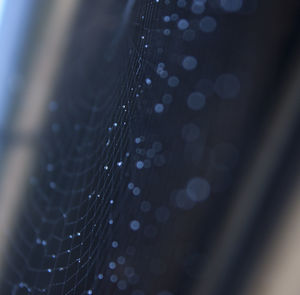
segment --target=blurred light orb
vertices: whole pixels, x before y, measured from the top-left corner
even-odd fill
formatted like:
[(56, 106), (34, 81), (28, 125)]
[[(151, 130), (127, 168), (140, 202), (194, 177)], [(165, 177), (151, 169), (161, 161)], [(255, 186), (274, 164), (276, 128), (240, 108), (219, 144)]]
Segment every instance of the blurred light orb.
[(182, 64), (183, 68), (186, 70), (191, 71), (189, 70), (194, 70), (197, 66), (198, 63), (196, 58), (192, 56), (187, 56), (183, 59)]
[(142, 201), (141, 205), (140, 207), (141, 211), (145, 212), (149, 212), (151, 209), (151, 203), (147, 201)]
[(171, 33), (170, 29), (165, 29), (163, 32), (163, 33), (165, 36), (169, 36)]
[(187, 3), (186, 2), (185, 0), (179, 0), (177, 1), (177, 5), (180, 9), (181, 8), (185, 7)]
[(202, 18), (200, 22), (200, 28), (202, 32), (206, 33), (210, 33), (214, 31), (215, 31), (216, 27), (217, 27), (217, 23), (215, 19), (214, 18), (209, 16), (206, 16)]
[(228, 74), (223, 74), (218, 77), (215, 82), (214, 89), (217, 95), (224, 99), (226, 99), (235, 98), (238, 94), (240, 90), (240, 82), (238, 78), (235, 75), (226, 73)]
[(154, 109), (156, 113), (162, 113), (164, 109), (164, 105), (160, 103), (159, 103), (155, 105)]
[(136, 166), (138, 169), (142, 169), (144, 166), (144, 165), (143, 161), (137, 161)]
[(124, 280), (120, 280), (117, 284), (118, 289), (121, 290), (126, 290), (127, 286), (127, 282)]
[(170, 16), (164, 16), (163, 18), (164, 22), (170, 22), (171, 19)]
[(174, 193), (174, 198), (173, 202), (175, 203), (175, 206), (181, 209), (185, 210), (189, 210), (193, 208), (195, 204), (195, 202), (189, 198), (186, 192), (187, 191), (182, 189)]
[(169, 77), (168, 82), (168, 86), (171, 87), (177, 87), (179, 83), (179, 81), (178, 77), (174, 76), (170, 76), (172, 77)]
[(209, 197), (210, 193), (210, 186), (206, 179), (205, 179), (201, 177), (195, 177), (190, 180), (189, 181), (186, 188), (186, 192), (189, 198), (194, 201), (196, 202), (200, 202), (204, 201)]
[(200, 130), (198, 126), (193, 123), (189, 123), (189, 124), (184, 125), (182, 129), (182, 138), (187, 142), (193, 142), (197, 140), (199, 138), (200, 134)]
[(188, 28), (189, 26), (189, 22), (185, 19), (180, 19), (177, 24), (177, 25), (180, 30), (184, 30)]
[(196, 14), (197, 15), (201, 14), (205, 11), (205, 7), (204, 3), (203, 3), (199, 1), (194, 1), (193, 5), (192, 3), (191, 9), (192, 13)]
[(170, 216), (170, 212), (168, 208), (166, 207), (160, 207), (155, 210), (155, 216), (157, 221), (161, 223), (162, 223), (166, 222), (169, 218)]
[(184, 41), (188, 41), (189, 42), (194, 40), (196, 36), (196, 35), (194, 30), (187, 29), (189, 30), (185, 30), (183, 34), (183, 39)]
[(220, 4), (224, 11), (229, 12), (236, 12), (240, 10), (242, 8), (243, 4), (243, 0), (220, 0)]
[(174, 21), (175, 21), (179, 18), (178, 14), (174, 13), (171, 15), (171, 20)]
[(206, 98), (202, 93), (198, 92), (193, 92), (188, 96), (187, 103), (188, 107), (192, 110), (198, 111), (199, 110), (203, 109), (204, 105), (205, 107)]
[(131, 230), (135, 231), (139, 230), (140, 226), (140, 222), (136, 220), (132, 220), (130, 223), (130, 226)]
[(140, 195), (141, 191), (142, 190), (138, 187), (133, 188), (133, 191), (132, 192), (134, 196), (136, 196)]
[(165, 104), (171, 104), (173, 100), (172, 96), (169, 94), (164, 94), (162, 98), (162, 102)]

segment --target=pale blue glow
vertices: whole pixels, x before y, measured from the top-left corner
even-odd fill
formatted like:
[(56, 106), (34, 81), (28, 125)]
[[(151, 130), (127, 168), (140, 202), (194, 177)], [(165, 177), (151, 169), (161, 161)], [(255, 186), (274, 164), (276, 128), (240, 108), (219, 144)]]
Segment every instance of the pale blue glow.
[(1, 27), (2, 22), (4, 11), (5, 5), (5, 1), (7, 0), (0, 0), (0, 29)]
[(22, 80), (20, 74), (17, 69), (17, 66), (20, 61), (24, 42), (26, 39), (26, 31), (28, 28), (33, 2), (32, 0), (25, 1), (9, 0), (11, 1), (4, 0), (0, 0), (0, 65), (1, 63), (0, 72), (0, 128), (4, 128), (8, 114), (12, 106), (13, 102), (10, 98), (19, 86)]
[[(5, 4), (6, 0), (0, 0), (0, 39), (1, 39), (3, 32), (2, 27), (3, 19)], [(3, 113), (4, 107), (5, 107), (3, 99), (2, 100), (0, 96), (0, 127), (1, 125), (1, 121), (2, 121), (4, 116)], [(0, 52), (1, 54), (1, 50)]]

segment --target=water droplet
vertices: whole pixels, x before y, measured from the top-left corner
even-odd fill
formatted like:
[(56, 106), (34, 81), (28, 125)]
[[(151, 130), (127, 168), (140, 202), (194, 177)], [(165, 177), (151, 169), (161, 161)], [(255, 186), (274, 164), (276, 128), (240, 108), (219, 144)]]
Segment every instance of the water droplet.
[(136, 166), (138, 169), (142, 169), (144, 167), (144, 163), (142, 161), (138, 161), (136, 164)]
[(168, 78), (168, 85), (171, 87), (177, 87), (179, 83), (179, 79), (175, 76), (172, 76)]
[(117, 241), (113, 241), (112, 243), (112, 247), (115, 248), (119, 247), (118, 246), (118, 242)]
[(205, 179), (201, 177), (195, 177), (188, 181), (186, 190), (187, 194), (191, 200), (198, 202), (204, 201), (209, 197), (210, 191), (210, 186), (206, 179)]
[(156, 113), (162, 113), (164, 109), (164, 108), (163, 104), (159, 103), (155, 105), (154, 109)]
[(217, 25), (216, 20), (212, 17), (208, 16), (206, 16), (202, 18), (200, 22), (200, 27), (201, 31), (206, 33), (210, 33), (214, 31), (215, 31)]
[(140, 222), (136, 220), (132, 220), (130, 223), (130, 228), (134, 231), (135, 231), (139, 230), (140, 226)]
[(236, 12), (240, 10), (242, 8), (243, 4), (243, 0), (220, 0), (220, 4), (224, 11), (229, 12)]
[(192, 56), (187, 56), (183, 59), (182, 64), (183, 68), (186, 70), (191, 71), (189, 70), (194, 70), (197, 66), (198, 63), (196, 58)]
[(180, 30), (184, 30), (188, 28), (189, 27), (189, 23), (186, 19), (182, 19), (178, 21), (177, 25)]
[(201, 110), (205, 105), (206, 99), (204, 95), (202, 93), (198, 92), (193, 92), (188, 96), (187, 103), (188, 107), (193, 110), (198, 111), (196, 110)]

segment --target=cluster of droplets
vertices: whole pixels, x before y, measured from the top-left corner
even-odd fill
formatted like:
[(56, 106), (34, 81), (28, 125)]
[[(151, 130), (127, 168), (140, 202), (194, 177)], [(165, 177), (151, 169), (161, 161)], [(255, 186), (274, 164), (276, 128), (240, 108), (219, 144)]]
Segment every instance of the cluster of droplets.
[(139, 170), (152, 167), (152, 165), (159, 167), (163, 166), (166, 162), (165, 157), (161, 152), (162, 152), (162, 143), (158, 141), (153, 142), (148, 148), (143, 144), (144, 139), (145, 138), (141, 136), (134, 139), (135, 142), (137, 146), (136, 149), (136, 157), (133, 157), (138, 159), (135, 164), (136, 168)]
[[(162, 29), (162, 33), (165, 37), (169, 37), (173, 31), (182, 34), (183, 41), (195, 41), (197, 30), (202, 34), (206, 34), (215, 32), (217, 28), (217, 21), (212, 15), (205, 15), (208, 3), (207, 0), (193, 0), (191, 4), (184, 0), (178, 0), (176, 3), (178, 9), (189, 9), (195, 17), (195, 20), (180, 17), (180, 14), (175, 12), (169, 15), (164, 15), (162, 18), (164, 24), (167, 28)], [(195, 90), (186, 96), (186, 107), (193, 112), (202, 110), (205, 106), (209, 97), (215, 95), (222, 99), (233, 99), (238, 97), (241, 85), (237, 76), (233, 73), (222, 73), (213, 81), (206, 79), (201, 79), (196, 83)], [(171, 199), (173, 204), (177, 207), (183, 209), (192, 209), (196, 203), (205, 201), (209, 196), (211, 192), (211, 188), (209, 182), (204, 178), (200, 176), (195, 176), (188, 181), (185, 189), (180, 189), (172, 193)], [(177, 74), (168, 70), (168, 63), (164, 61), (160, 61), (156, 67), (156, 73), (162, 80), (166, 80), (167, 85), (170, 89), (174, 89), (180, 85), (180, 80)], [(187, 143), (191, 143), (196, 141), (202, 139), (200, 130), (196, 123), (191, 122), (186, 124), (182, 128), (182, 138)], [(242, 8), (243, 4), (242, 0), (221, 0), (217, 2), (217, 8), (221, 9), (226, 13), (239, 12)], [(196, 70), (200, 66), (196, 56), (190, 55), (185, 55), (181, 60), (180, 66), (188, 73), (195, 75)], [(154, 104), (153, 109), (155, 113), (160, 114), (164, 113), (167, 106), (173, 102), (173, 94), (167, 93), (162, 96), (162, 100)], [(134, 195), (140, 195), (140, 188), (130, 183), (128, 187)], [(149, 165), (145, 161), (140, 160), (136, 162), (136, 169), (147, 168)], [(150, 74), (145, 80), (146, 85), (154, 87)], [(170, 5), (171, 1), (165, 0), (164, 5)], [(148, 150), (147, 155), (153, 155)]]
[[(166, 204), (154, 204), (149, 200), (143, 199), (144, 188), (142, 182), (135, 179), (129, 179), (126, 189), (131, 201), (138, 209), (124, 226), (123, 230), (138, 235), (142, 235), (148, 239), (157, 237), (160, 225), (168, 222), (173, 214), (171, 206), (183, 210), (191, 210), (198, 204), (204, 203), (215, 189), (204, 175), (194, 175), (184, 180), (185, 184), (173, 190), (169, 195), (170, 202)], [(198, 70), (201, 65), (196, 55), (187, 53), (180, 56), (176, 69), (168, 59), (161, 59), (152, 67), (152, 71), (143, 72), (144, 60), (139, 56), (137, 68), (135, 72), (136, 76), (143, 76), (135, 86), (131, 85), (129, 97), (138, 104), (147, 99), (148, 94), (159, 85), (163, 85), (164, 92), (157, 98), (149, 99), (151, 114), (155, 113), (154, 119), (163, 120), (170, 106), (178, 104), (178, 98), (176, 91), (182, 82), (180, 76), (182, 69), (185, 75), (196, 76)], [(191, 2), (184, 0), (177, 0), (175, 12), (161, 17), (162, 23), (161, 36), (167, 41), (171, 37), (177, 38), (179, 42), (184, 41), (192, 42), (197, 40), (197, 35), (202, 34), (206, 36), (217, 31), (218, 27), (217, 20), (211, 15), (205, 15), (208, 4), (206, 0), (195, 0)], [(100, 176), (109, 182), (115, 170), (120, 174), (125, 174), (127, 167), (133, 167), (134, 175), (141, 175), (146, 169), (165, 167), (168, 159), (163, 150), (163, 138), (154, 140), (147, 140), (149, 134), (130, 137), (133, 148), (124, 150), (106, 158), (108, 162), (100, 163)], [(196, 81), (194, 89), (180, 99), (185, 101), (186, 108), (193, 114), (199, 112), (199, 116), (210, 98), (215, 95), (224, 101), (239, 97), (241, 87), (239, 78), (233, 73), (220, 73), (215, 80), (201, 78)], [(116, 285), (119, 291), (128, 290), (128, 285), (136, 286), (141, 278), (134, 266), (130, 264), (130, 257), (135, 255), (136, 250), (135, 246), (128, 246), (124, 251), (122, 241), (113, 237), (108, 238), (110, 247), (108, 251), (113, 253), (111, 258), (96, 275), (96, 280), (101, 281), (105, 280)], [(210, 154), (210, 163), (215, 170), (228, 172), (233, 169), (237, 161), (238, 153), (234, 145), (227, 143), (214, 145)], [(97, 202), (108, 206), (109, 213), (103, 222), (111, 228), (119, 226), (112, 213), (118, 202), (110, 192), (95, 192), (85, 195), (85, 199), (90, 203), (89, 208), (95, 207)], [(105, 140), (101, 148), (108, 153), (114, 153), (115, 139), (122, 132), (128, 128), (129, 122), (124, 119), (111, 121), (104, 134)], [(201, 129), (197, 122), (192, 121), (183, 123), (179, 132), (180, 137), (187, 146), (203, 140)], [(84, 234), (84, 228), (65, 235), (71, 241), (81, 240), (74, 246), (48, 255), (56, 261), (59, 256), (66, 254), (71, 255), (73, 250), (84, 245), (82, 238)], [(218, 7), (225, 12), (238, 12), (243, 6), (243, 0), (218, 0)], [(84, 220), (85, 216), (77, 216), (77, 221), (66, 223), (71, 210), (60, 209), (61, 216), (66, 224), (71, 226)], [(166, 270), (162, 261), (154, 259), (151, 263), (151, 271), (160, 274)], [(60, 266), (56, 263), (54, 267), (44, 267), (43, 272), (50, 274), (64, 271), (67, 265)], [(151, 42), (147, 38), (147, 34), (141, 34), (139, 40), (143, 49), (151, 49)], [(118, 111), (123, 114), (129, 113), (131, 100), (118, 104)], [(35, 242), (38, 247), (44, 247), (47, 254), (48, 240), (40, 237), (38, 231)], [(91, 231), (98, 237), (102, 229), (99, 223), (93, 222)], [(50, 101), (49, 110), (53, 114), (59, 110), (59, 104), (55, 101)], [(46, 164), (46, 169), (50, 176), (56, 170), (56, 164), (50, 162)], [(55, 122), (51, 126), (52, 133), (56, 134), (61, 131), (61, 123)], [(181, 8), (192, 12), (193, 18), (181, 17)], [(59, 188), (54, 180), (47, 183), (52, 191), (58, 192)], [(33, 290), (24, 282), (20, 282), (18, 286), (29, 293)], [(143, 222), (143, 215), (152, 214), (154, 221), (147, 223)], [(154, 0), (157, 5), (171, 5), (171, 0)], [(146, 295), (145, 291), (136, 289), (132, 291), (131, 295)], [(83, 126), (77, 123), (73, 125), (74, 132), (79, 132)], [(171, 291), (161, 291), (155, 295), (172, 295)], [(94, 288), (86, 288), (86, 294), (94, 294)], [(77, 256), (76, 261), (80, 265), (84, 259)], [(221, 185), (217, 188), (221, 191), (226, 188)], [(39, 289), (40, 292), (46, 293), (47, 289)], [(32, 177), (32, 183), (36, 185), (36, 180)], [(88, 260), (93, 259), (92, 255), (88, 255)], [(140, 18), (145, 22), (145, 15)], [(125, 252), (113, 255), (118, 251)]]

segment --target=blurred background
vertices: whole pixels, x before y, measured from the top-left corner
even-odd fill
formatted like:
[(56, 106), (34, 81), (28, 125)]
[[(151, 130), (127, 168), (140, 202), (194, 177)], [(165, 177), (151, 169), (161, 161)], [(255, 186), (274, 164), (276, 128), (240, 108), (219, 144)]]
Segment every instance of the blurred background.
[(97, 294), (170, 295), (185, 294), (222, 295), (232, 294), (255, 295), (299, 294), (300, 290), (300, 170), (300, 2), (295, 0), (138, 0), (0, 0), (0, 276), (1, 294)]

